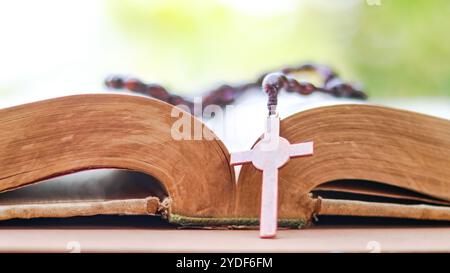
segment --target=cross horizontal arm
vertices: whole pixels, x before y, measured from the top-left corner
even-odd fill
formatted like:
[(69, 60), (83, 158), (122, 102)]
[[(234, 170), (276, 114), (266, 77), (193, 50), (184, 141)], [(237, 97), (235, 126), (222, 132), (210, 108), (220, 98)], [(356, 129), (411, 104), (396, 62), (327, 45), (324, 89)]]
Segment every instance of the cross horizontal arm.
[(301, 156), (308, 155), (312, 155), (314, 151), (314, 144), (311, 140), (311, 142), (300, 143), (296, 144), (291, 144), (289, 148), (289, 153), (291, 157)]
[(230, 163), (232, 166), (241, 164), (248, 163), (252, 162), (253, 156), (253, 151), (251, 150), (247, 151), (244, 151), (240, 152), (232, 153), (230, 157)]

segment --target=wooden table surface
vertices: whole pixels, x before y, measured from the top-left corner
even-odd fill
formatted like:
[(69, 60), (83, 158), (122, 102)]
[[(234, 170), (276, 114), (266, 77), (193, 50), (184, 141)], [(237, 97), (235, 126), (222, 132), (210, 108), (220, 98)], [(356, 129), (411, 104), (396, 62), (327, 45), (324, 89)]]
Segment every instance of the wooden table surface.
[(186, 230), (135, 228), (99, 228), (95, 229), (73, 228), (58, 229), (54, 228), (0, 228), (0, 252), (7, 252), (450, 252), (450, 227), (391, 227), (387, 228), (379, 227), (318, 227), (302, 230), (280, 230), (276, 239), (259, 239), (257, 230)]

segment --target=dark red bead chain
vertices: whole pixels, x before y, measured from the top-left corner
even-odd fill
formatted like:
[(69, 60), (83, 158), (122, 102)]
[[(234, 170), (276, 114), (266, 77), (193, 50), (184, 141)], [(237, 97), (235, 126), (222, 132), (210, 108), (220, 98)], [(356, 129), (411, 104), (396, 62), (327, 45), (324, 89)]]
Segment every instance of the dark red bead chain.
[[(207, 92), (202, 101), (203, 106), (214, 104), (220, 106), (224, 106), (232, 103), (247, 90), (260, 87), (263, 83), (264, 77), (269, 76), (265, 79), (263, 88), (269, 95), (269, 100), (268, 105), (276, 105), (278, 91), (283, 88), (288, 92), (297, 93), (303, 95), (308, 95), (314, 92), (323, 92), (338, 97), (342, 97), (358, 99), (367, 99), (367, 95), (361, 90), (354, 85), (342, 81), (338, 75), (333, 70), (326, 66), (313, 64), (304, 64), (297, 67), (287, 67), (280, 70), (280, 72), (270, 74), (266, 73), (261, 76), (254, 82), (238, 85), (222, 85), (217, 88)], [(116, 75), (111, 75), (104, 81), (107, 87), (113, 89), (126, 89), (130, 91), (145, 95), (164, 101), (173, 105), (178, 105), (183, 104), (187, 106), (192, 110), (194, 103), (191, 101), (178, 95), (172, 94), (159, 84), (147, 84), (135, 78)], [(323, 84), (319, 87), (307, 82), (298, 81), (288, 75), (292, 73), (311, 72), (316, 73), (322, 77)]]

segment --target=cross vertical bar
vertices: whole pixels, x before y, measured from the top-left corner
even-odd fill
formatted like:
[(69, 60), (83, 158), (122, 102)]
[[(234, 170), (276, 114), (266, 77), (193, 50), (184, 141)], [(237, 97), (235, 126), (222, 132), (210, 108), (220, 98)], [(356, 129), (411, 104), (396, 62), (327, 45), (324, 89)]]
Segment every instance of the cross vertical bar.
[(260, 220), (260, 238), (271, 238), (275, 237), (277, 229), (277, 222), (278, 200), (278, 168), (271, 168), (269, 169), (263, 170), (262, 193)]

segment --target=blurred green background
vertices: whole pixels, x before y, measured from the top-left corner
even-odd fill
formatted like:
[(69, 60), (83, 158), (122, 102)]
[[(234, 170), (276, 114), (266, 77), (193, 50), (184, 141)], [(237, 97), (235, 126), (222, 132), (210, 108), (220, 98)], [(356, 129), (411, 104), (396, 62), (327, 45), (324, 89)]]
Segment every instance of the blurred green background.
[(287, 65), (295, 65), (307, 61), (326, 64), (336, 69), (346, 80), (363, 84), (371, 98), (388, 99), (410, 97), (450, 97), (450, 0), (303, 0), (245, 0), (162, 0), (58, 1), (54, 0), (30, 1), (3, 1), (0, 6), (0, 107), (8, 102), (17, 103), (54, 96), (103, 90), (102, 83), (105, 76), (111, 73), (130, 73), (148, 81), (160, 83), (179, 93), (199, 92), (224, 82), (243, 82), (253, 80), (260, 74)]
[(450, 0), (438, 0), (324, 1), (186, 1), (181, 0), (141, 1), (125, 1), (115, 0), (108, 3), (108, 9), (116, 25), (132, 43), (133, 51), (137, 52), (136, 64), (141, 72), (178, 88), (183, 88), (185, 83), (191, 88), (218, 81), (243, 81), (254, 78), (258, 73), (285, 65), (293, 65), (306, 60), (327, 64), (335, 68), (347, 79), (363, 83), (372, 96), (383, 96), (450, 95)]

